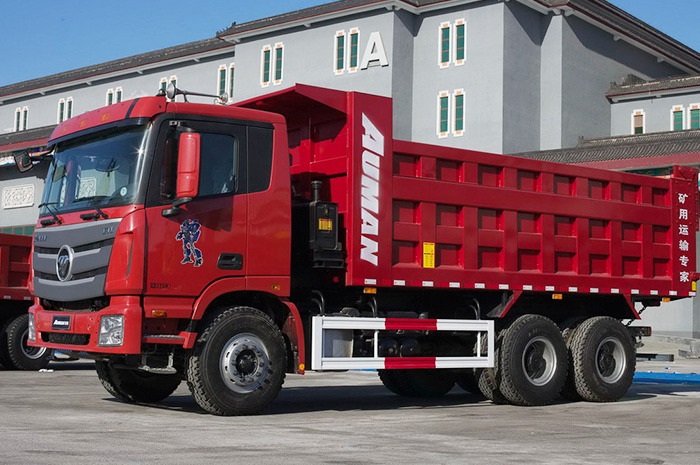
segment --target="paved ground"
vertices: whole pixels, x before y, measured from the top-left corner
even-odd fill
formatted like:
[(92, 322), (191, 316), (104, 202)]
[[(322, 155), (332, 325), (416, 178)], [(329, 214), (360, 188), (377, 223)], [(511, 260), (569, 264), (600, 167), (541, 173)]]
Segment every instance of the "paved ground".
[[(116, 402), (102, 389), (89, 362), (52, 364), (53, 372), (39, 373), (0, 371), (0, 464), (182, 463), (281, 464), (343, 463), (354, 464), (554, 463), (559, 464), (697, 464), (700, 451), (700, 385), (635, 384), (623, 400), (613, 404), (567, 403), (531, 408), (492, 405), (456, 389), (438, 402), (400, 398), (381, 387), (375, 372), (354, 372), (289, 376), (280, 397), (266, 413), (256, 417), (222, 418), (202, 413), (183, 384), (170, 399), (157, 406), (136, 406)], [(640, 363), (637, 370), (682, 368), (687, 372), (700, 372), (700, 360), (684, 360), (671, 364)]]

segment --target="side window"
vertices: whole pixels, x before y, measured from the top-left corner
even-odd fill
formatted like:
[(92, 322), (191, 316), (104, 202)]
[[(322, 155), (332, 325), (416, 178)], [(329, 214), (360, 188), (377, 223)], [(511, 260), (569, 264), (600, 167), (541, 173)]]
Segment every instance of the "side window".
[(201, 147), (199, 197), (237, 192), (239, 161), (239, 146), (238, 139), (232, 135), (211, 133), (201, 133)]
[(248, 193), (266, 191), (269, 186), (271, 175), (273, 144), (273, 129), (254, 127), (248, 127)]

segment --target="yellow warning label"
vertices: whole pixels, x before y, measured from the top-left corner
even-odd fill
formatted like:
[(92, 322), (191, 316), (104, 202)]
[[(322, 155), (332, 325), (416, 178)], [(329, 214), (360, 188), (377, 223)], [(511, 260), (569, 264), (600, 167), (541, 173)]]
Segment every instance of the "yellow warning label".
[(423, 244), (423, 268), (435, 268), (435, 243), (425, 242)]
[(319, 221), (318, 229), (321, 230), (325, 231), (329, 231), (333, 230), (333, 223), (332, 219), (324, 219), (320, 218)]
[(697, 289), (697, 285), (696, 281), (692, 281), (691, 287), (692, 291), (696, 291)]

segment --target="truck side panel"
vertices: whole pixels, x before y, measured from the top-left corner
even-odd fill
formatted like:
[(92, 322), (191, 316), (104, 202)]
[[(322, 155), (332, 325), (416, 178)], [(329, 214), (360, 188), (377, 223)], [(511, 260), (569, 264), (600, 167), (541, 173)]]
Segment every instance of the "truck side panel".
[(4, 234), (0, 234), (0, 299), (7, 300), (30, 300), (30, 294), (28, 288), (28, 281), (30, 268), (29, 261), (32, 237), (28, 236), (23, 236)]

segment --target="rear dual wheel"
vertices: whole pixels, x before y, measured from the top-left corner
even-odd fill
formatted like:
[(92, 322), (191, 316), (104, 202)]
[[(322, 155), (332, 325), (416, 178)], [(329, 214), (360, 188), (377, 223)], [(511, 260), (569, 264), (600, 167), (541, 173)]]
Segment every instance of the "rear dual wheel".
[(584, 400), (595, 402), (610, 402), (620, 399), (628, 390), (632, 382), (636, 363), (636, 355), (632, 338), (627, 330), (621, 322), (611, 317), (594, 317), (585, 321), (577, 327), (571, 338), (570, 349), (570, 357), (573, 383), (577, 394)]

